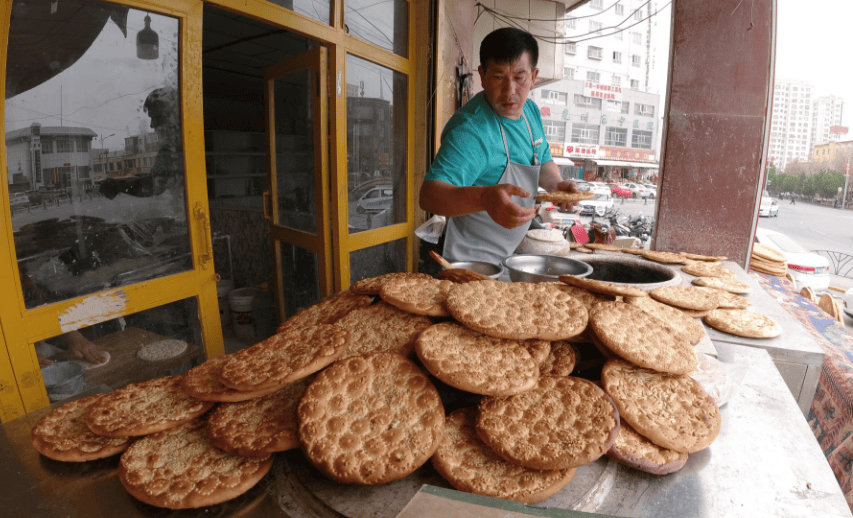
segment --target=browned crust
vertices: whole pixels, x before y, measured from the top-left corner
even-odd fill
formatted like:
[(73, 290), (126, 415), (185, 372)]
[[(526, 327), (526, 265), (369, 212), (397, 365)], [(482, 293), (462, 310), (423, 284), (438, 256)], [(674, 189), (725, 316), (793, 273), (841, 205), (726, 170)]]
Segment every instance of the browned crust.
[(130, 443), (130, 438), (109, 438), (95, 434), (85, 424), (86, 413), (104, 394), (95, 395), (72, 401), (55, 409), (41, 418), (31, 431), (32, 444), (39, 453), (55, 460), (69, 462), (82, 462), (111, 456), (126, 450)]
[(534, 200), (542, 202), (543, 201), (555, 203), (563, 203), (580, 201), (592, 199), (594, 198), (595, 194), (591, 192), (577, 192), (556, 191), (548, 193), (538, 194), (534, 196)]
[(620, 431), (606, 456), (638, 470), (657, 475), (664, 475), (678, 471), (687, 463), (688, 453), (681, 453), (658, 446), (637, 432), (623, 419), (620, 423)]
[(554, 375), (557, 376), (569, 376), (573, 371), (578, 359), (578, 354), (574, 347), (568, 341), (556, 341), (551, 343), (550, 353), (545, 360), (540, 365), (540, 376)]
[(619, 285), (597, 280), (578, 277), (571, 275), (561, 275), (559, 278), (560, 281), (569, 285), (581, 288), (597, 294), (620, 296), (648, 296), (647, 292), (641, 289), (630, 286)]
[(392, 272), (373, 277), (362, 279), (354, 283), (349, 289), (354, 293), (364, 295), (379, 295), (383, 284), (391, 280), (401, 278), (416, 278), (420, 277), (428, 279), (433, 279), (433, 277), (424, 273), (398, 272)]
[(188, 371), (182, 382), (182, 389), (189, 395), (197, 399), (204, 401), (236, 403), (261, 397), (277, 391), (278, 387), (255, 391), (239, 391), (222, 384), (218, 377), (222, 367), (232, 357), (226, 356), (221, 356), (216, 358), (210, 359)]
[(289, 318), (278, 327), (277, 332), (281, 332), (285, 327), (325, 324), (332, 324), (354, 309), (369, 306), (371, 302), (370, 296), (356, 293), (351, 290), (346, 290), (334, 296), (308, 307)]
[(481, 280), (487, 280), (490, 278), (480, 273), (466, 269), (456, 268), (443, 270), (436, 275), (435, 278), (441, 280), (449, 280), (456, 283), (463, 283)]
[(405, 277), (393, 279), (383, 284), (380, 290), (380, 297), (385, 301), (407, 312), (420, 315), (436, 317), (449, 316), (446, 306), (447, 294), (456, 283), (446, 280), (441, 280), (427, 276), (426, 278), (418, 277)]

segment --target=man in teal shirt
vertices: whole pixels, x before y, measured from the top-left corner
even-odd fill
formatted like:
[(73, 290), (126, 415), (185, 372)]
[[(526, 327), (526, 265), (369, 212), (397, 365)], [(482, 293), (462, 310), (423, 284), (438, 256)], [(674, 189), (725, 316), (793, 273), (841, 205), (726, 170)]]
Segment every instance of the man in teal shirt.
[(513, 28), (501, 28), (487, 35), (481, 44), (479, 73), (483, 90), (453, 115), (443, 131), (440, 149), (420, 190), (420, 207), (427, 212), (447, 216), (443, 255), (451, 261), (484, 261), (498, 264), (505, 257), (512, 254), (523, 238), (535, 214), (533, 195), (539, 186), (548, 191), (578, 191), (573, 182), (562, 180), (559, 170), (551, 157), (538, 108), (527, 96), (537, 77), (538, 44), (529, 33)]

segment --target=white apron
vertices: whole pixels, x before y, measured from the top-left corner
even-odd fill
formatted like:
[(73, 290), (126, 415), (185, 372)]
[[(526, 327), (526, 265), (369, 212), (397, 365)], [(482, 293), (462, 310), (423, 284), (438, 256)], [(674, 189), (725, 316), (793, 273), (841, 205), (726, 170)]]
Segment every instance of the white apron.
[[(482, 261), (497, 265), (506, 257), (512, 254), (525, 236), (530, 225), (526, 224), (512, 229), (508, 229), (496, 223), (485, 210), (475, 213), (457, 217), (448, 218), (443, 252), (443, 256), (450, 261)], [(525, 165), (511, 162), (506, 137), (499, 115), (498, 120), (507, 158), (507, 166), (497, 184), (513, 184), (531, 193), (529, 198), (512, 197), (513, 201), (526, 208), (532, 208), (535, 203), (534, 197), (538, 188), (541, 167), (529, 122), (522, 112), (522, 117), (526, 123), (534, 153), (534, 165)]]

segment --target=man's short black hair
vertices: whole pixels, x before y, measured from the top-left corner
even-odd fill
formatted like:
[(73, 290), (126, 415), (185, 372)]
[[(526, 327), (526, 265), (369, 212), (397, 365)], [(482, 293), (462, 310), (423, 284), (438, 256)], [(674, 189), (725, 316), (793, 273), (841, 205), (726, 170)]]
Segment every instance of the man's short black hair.
[(534, 37), (528, 32), (513, 27), (502, 27), (488, 34), (481, 43), (479, 52), (481, 66), (487, 68), (489, 60), (495, 64), (509, 64), (518, 59), (525, 50), (529, 53), (532, 68), (536, 69), (538, 58), (538, 45)]

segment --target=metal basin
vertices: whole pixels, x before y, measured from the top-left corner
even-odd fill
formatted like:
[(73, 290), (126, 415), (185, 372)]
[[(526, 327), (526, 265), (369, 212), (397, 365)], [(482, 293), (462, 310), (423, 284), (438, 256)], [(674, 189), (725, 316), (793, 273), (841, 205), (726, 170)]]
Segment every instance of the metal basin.
[(634, 256), (629, 256), (625, 254), (595, 254), (576, 258), (592, 266), (593, 270), (587, 278), (611, 283), (619, 285), (628, 285), (648, 291), (664, 286), (680, 284), (682, 279), (676, 270), (665, 265)]
[(498, 279), (502, 272), (501, 266), (485, 262), (469, 261), (467, 262), (454, 262), (450, 263), (453, 268), (466, 269), (486, 276), (494, 279)]
[(558, 256), (517, 254), (505, 258), (502, 263), (507, 270), (512, 281), (533, 283), (558, 281), (560, 275), (575, 275), (581, 277), (589, 276), (593, 271), (593, 267), (588, 264), (573, 258)]
[(51, 364), (41, 369), (42, 376), (44, 380), (45, 386), (49, 395), (56, 394), (76, 394), (82, 391), (84, 387), (85, 381), (83, 377), (85, 370), (84, 365), (78, 362), (70, 361), (65, 361)]

